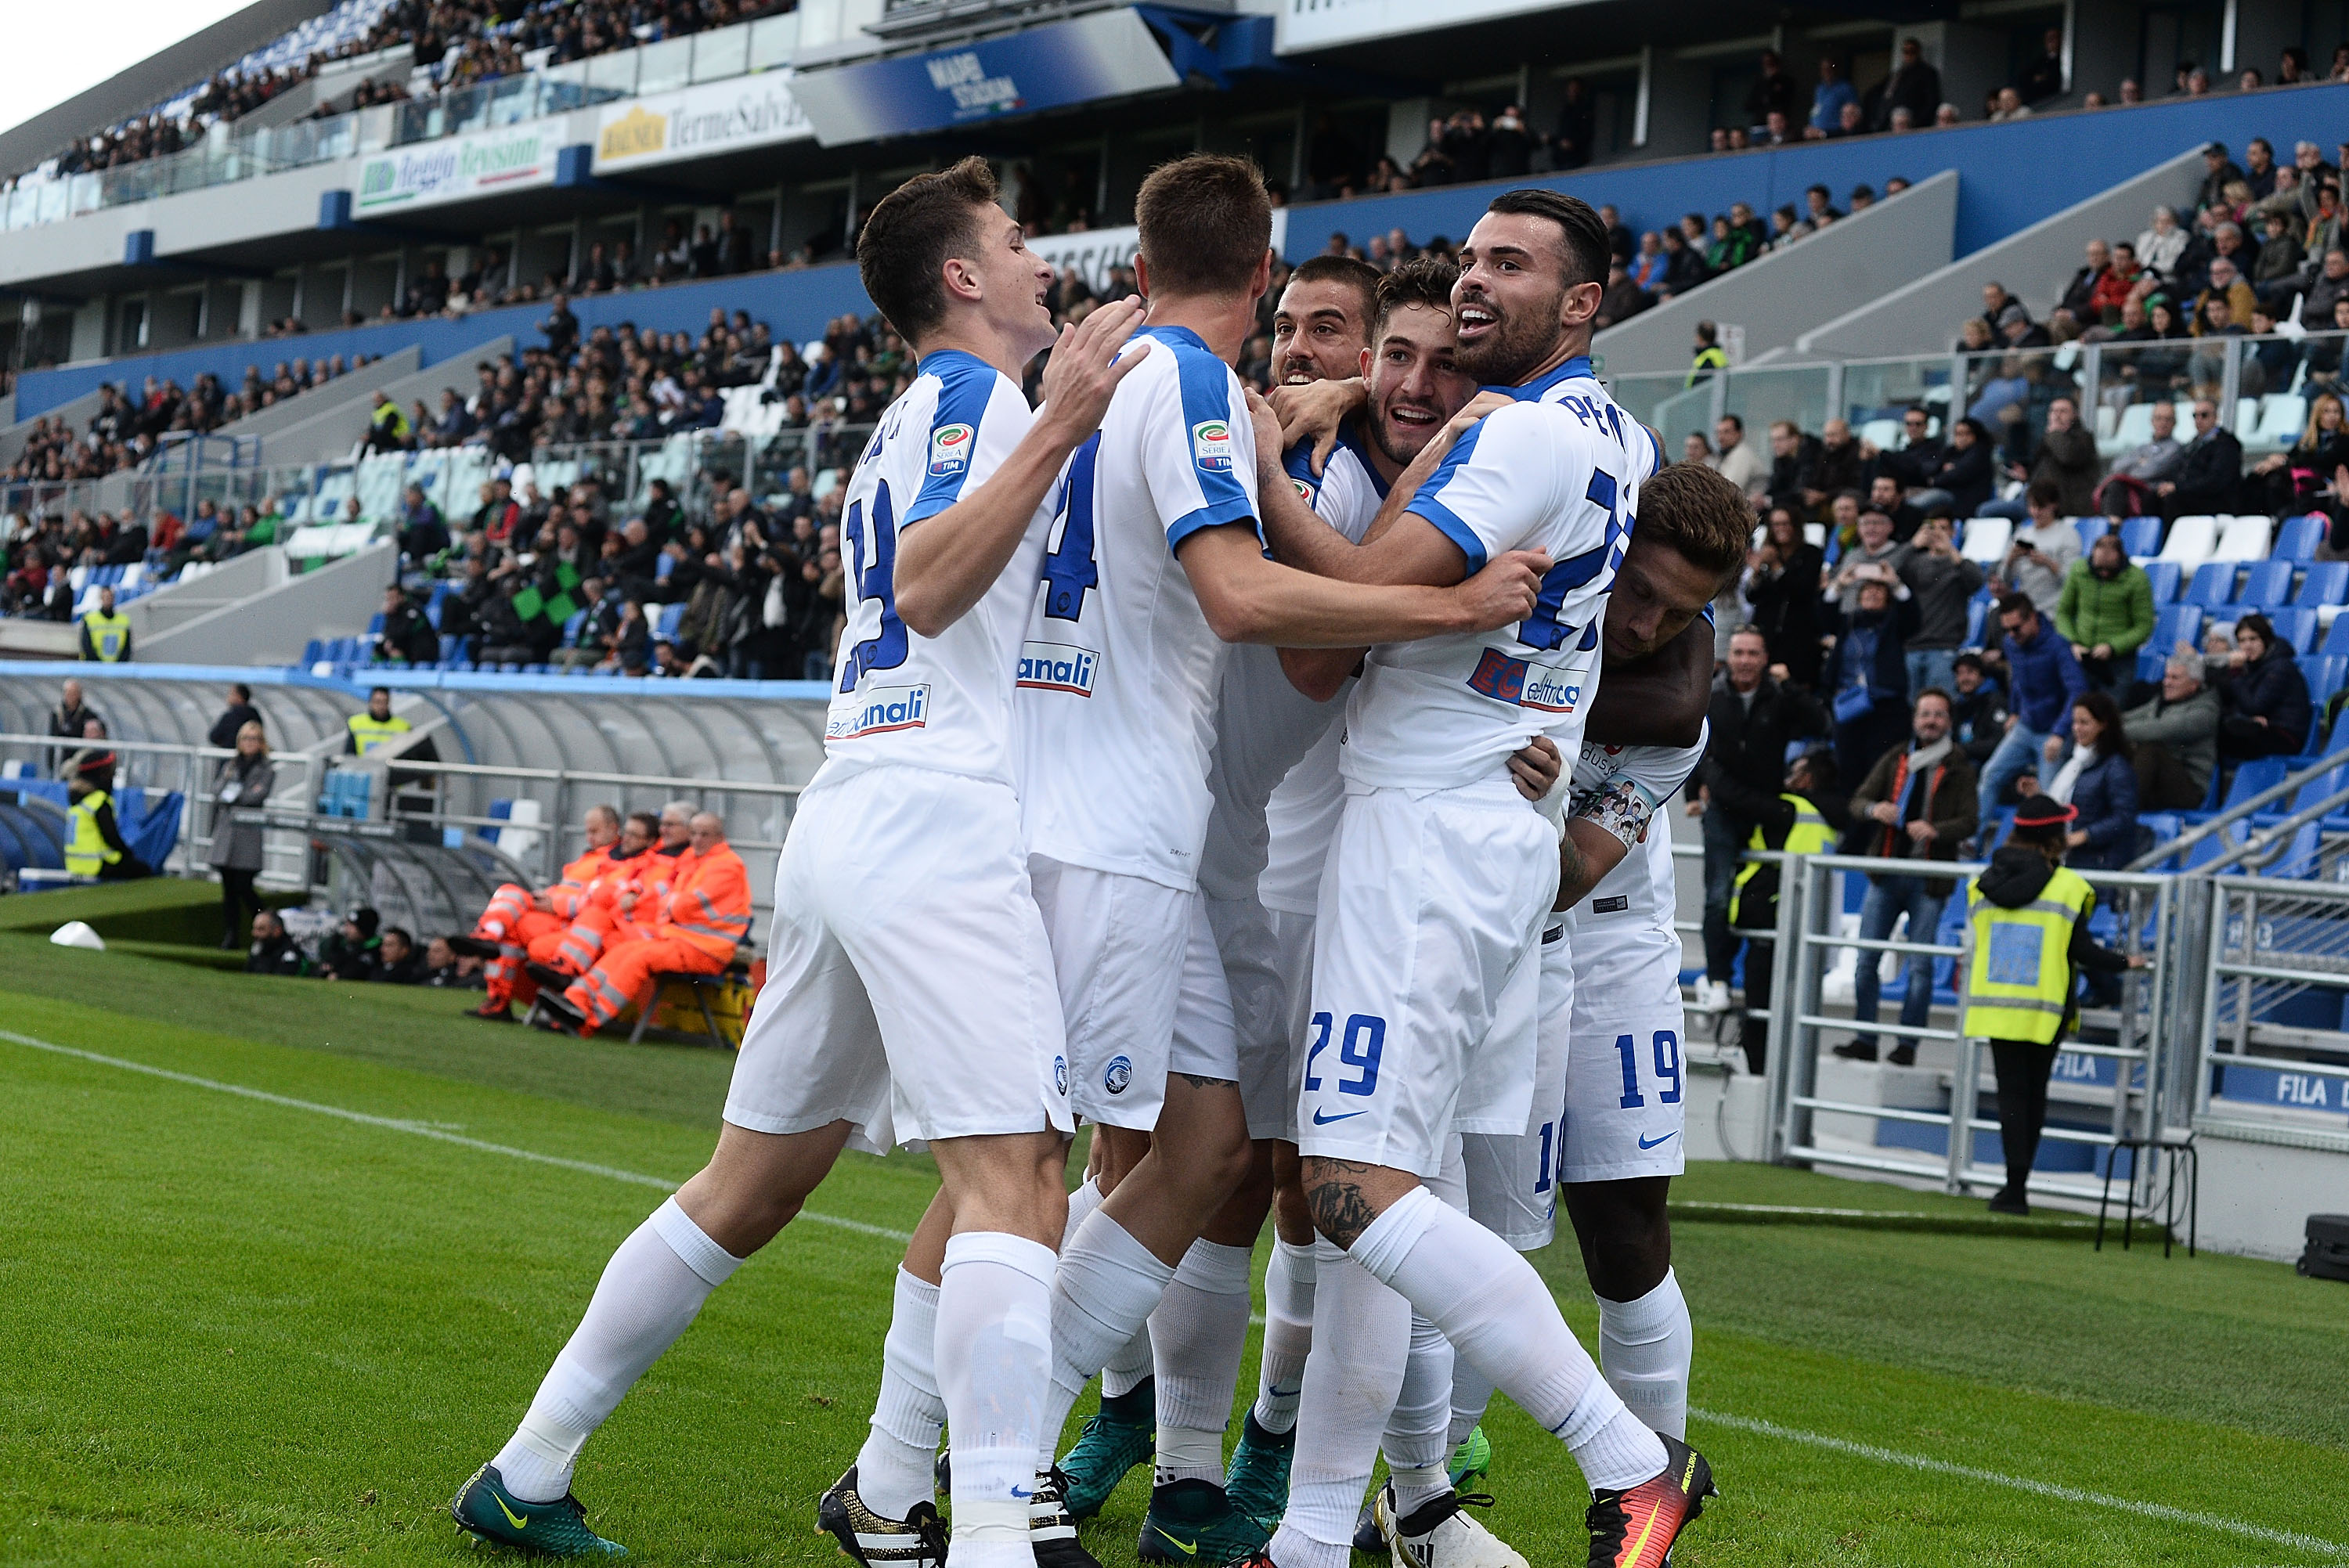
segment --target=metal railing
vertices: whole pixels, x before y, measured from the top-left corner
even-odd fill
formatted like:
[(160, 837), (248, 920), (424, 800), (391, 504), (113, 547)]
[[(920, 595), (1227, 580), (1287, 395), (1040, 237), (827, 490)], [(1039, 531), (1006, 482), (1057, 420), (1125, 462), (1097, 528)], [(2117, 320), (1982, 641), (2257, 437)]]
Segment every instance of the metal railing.
[(2221, 875), (2209, 881), (2208, 927), (2199, 996), (2199, 1027), (2189, 1037), (2200, 1041), (2190, 1107), (2197, 1119), (2244, 1120), (2330, 1134), (2349, 1150), (2349, 1125), (2340, 1116), (2349, 1106), (2349, 1037), (2342, 1032), (2349, 990), (2349, 887)]
[[(1765, 1092), (1772, 1158), (1923, 1179), (1955, 1193), (2005, 1186), (2005, 1171), (1983, 1167), (1976, 1161), (1976, 1134), (1999, 1130), (1999, 1122), (1979, 1111), (1987, 1066), (1982, 1040), (1962, 1033), (1968, 950), (1922, 939), (1871, 939), (1840, 933), (1838, 874), (1883, 873), (1884, 862), (1863, 856), (1802, 856), (1787, 861), (1773, 954), (1771, 1040)], [(2158, 1143), (2171, 1122), (2165, 1110), (2167, 1088), (2176, 1077), (2174, 1036), (2160, 1026), (2174, 981), (2178, 877), (2083, 872), (2120, 914), (2123, 950), (2149, 956), (2150, 968), (2122, 976), (2118, 1007), (2091, 1009), (2083, 1020), (2112, 1037), (2110, 1043), (2075, 1038), (2064, 1045), (2056, 1068), (2065, 1102), (2102, 1108), (2096, 1126), (2047, 1125), (2045, 1143), (2087, 1145), (2097, 1177), (2123, 1142)], [(1861, 1021), (1828, 1011), (1822, 993), (1833, 954), (1856, 949), (1858, 963), (1880, 963), (1883, 954), (1924, 955), (1957, 963), (1957, 1017), (1948, 1026)], [(1821, 1071), (1829, 1032), (1888, 1037), (1907, 1044), (1946, 1043), (1946, 1105), (1883, 1103), (1839, 1097), (1822, 1088)], [(2036, 1193), (2085, 1200), (2099, 1196), (2099, 1181), (2034, 1173), (2028, 1185)], [(1920, 1129), (1913, 1158), (1891, 1151), (1905, 1146), (1898, 1136), (1887, 1142), (1887, 1126)], [(1982, 867), (1962, 861), (1935, 866), (1935, 873), (1965, 883)], [(2132, 1159), (2126, 1176), (2140, 1184), (2149, 1179), (2147, 1162)]]

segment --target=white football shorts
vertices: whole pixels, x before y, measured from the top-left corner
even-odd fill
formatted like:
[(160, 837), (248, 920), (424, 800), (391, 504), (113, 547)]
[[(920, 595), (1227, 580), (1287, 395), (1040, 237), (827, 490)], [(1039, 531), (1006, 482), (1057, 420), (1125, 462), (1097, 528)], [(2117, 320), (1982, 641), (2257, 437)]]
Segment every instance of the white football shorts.
[[(1251, 1140), (1292, 1139), (1296, 1088), (1290, 1068), (1292, 1029), (1290, 971), (1285, 969), (1276, 918), (1256, 898), (1205, 900), (1206, 910), (1228, 989), (1228, 1001), (1236, 1038), (1238, 1080)], [(1309, 966), (1309, 935), (1305, 961)]]
[(1445, 1140), (1453, 1131), (1521, 1134), (1531, 1121), (1537, 1035), (1539, 939), (1557, 882), (1557, 828), (1504, 778), (1444, 790), (1377, 789), (1352, 782), (1321, 889), (1309, 1026), (1299, 1106), (1300, 1153), (1360, 1161), (1432, 1177), (1441, 1170)]
[(1676, 935), (1659, 933), (1652, 941), (1608, 944), (1601, 952), (1583, 954), (1585, 974), (1606, 975), (1606, 983), (1579, 985), (1572, 999), (1572, 1050), (1567, 1064), (1565, 1117), (1557, 1173), (1561, 1182), (1593, 1182), (1682, 1174), (1684, 1168), (1684, 1012), (1679, 986), (1682, 948)]
[(1239, 1073), (1230, 997), (1202, 894), (1140, 877), (1071, 865), (1038, 854), (1029, 861), (1065, 1016), (1071, 1108), (1086, 1121), (1146, 1131), (1155, 1128), (1170, 1071), (1236, 1082)]
[(1016, 795), (1005, 785), (917, 767), (879, 765), (858, 769), (802, 797), (778, 866), (769, 974), (747, 1025), (723, 1115), (730, 1124), (784, 1135), (849, 1120), (852, 1144), (872, 1151), (957, 1137), (1072, 1130), (1062, 1013), (1043, 922), (1031, 888)]
[(1568, 934), (1562, 913), (1543, 933), (1539, 955), (1537, 1046), (1531, 1114), (1527, 1126), (1518, 1135), (1467, 1133), (1462, 1139), (1468, 1213), (1519, 1252), (1538, 1251), (1554, 1240), (1575, 981)]

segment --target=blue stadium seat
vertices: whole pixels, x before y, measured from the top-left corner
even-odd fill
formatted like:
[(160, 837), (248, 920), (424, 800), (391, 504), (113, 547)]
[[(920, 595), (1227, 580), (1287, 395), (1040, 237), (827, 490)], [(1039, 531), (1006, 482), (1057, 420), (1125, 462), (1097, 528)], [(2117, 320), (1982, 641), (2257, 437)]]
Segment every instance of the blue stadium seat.
[(2302, 656), (2313, 653), (2317, 632), (2317, 613), (2312, 609), (2280, 608), (2268, 612), (2279, 640), (2290, 644)]
[(2182, 599), (2182, 603), (2214, 609), (2232, 603), (2234, 598), (2233, 585), (2239, 564), (2232, 562), (2212, 562), (2198, 566)]
[(2181, 641), (2199, 647), (2204, 611), (2199, 605), (2188, 604), (2164, 604), (2158, 608), (2154, 634), (2147, 650), (2165, 658)]
[(2299, 589), (2291, 603), (2297, 607), (2309, 608), (2349, 603), (2349, 562), (2335, 561), (2307, 563)]
[(664, 552), (657, 558), (656, 569), (656, 582), (664, 583), (668, 581), (673, 572), (677, 558)]
[(322, 639), (311, 638), (306, 642), (302, 660), (303, 668), (306, 668), (325, 659), (326, 655), (325, 644)]
[(2123, 521), (2120, 531), (2126, 551), (2132, 557), (2155, 555), (2158, 551), (2163, 531), (2162, 520), (2158, 517), (2135, 517)]
[(2236, 593), (2235, 603), (2242, 606), (2263, 609), (2278, 608), (2292, 603), (2295, 563), (2289, 560), (2271, 559), (2251, 563), (2246, 568), (2242, 583)]
[(2238, 766), (2222, 799), (2220, 810), (2231, 810), (2282, 781), (2291, 769), (2286, 758), (2272, 757), (2245, 761)]
[(2080, 538), (2082, 552), (2085, 556), (2095, 540), (2110, 531), (2112, 524), (2109, 519), (2099, 517), (2078, 517), (2073, 520), (2074, 526)]
[(453, 634), (444, 634), (440, 638), (440, 662), (445, 666), (456, 662), (462, 639)]
[(2349, 678), (2349, 658), (2342, 655), (2319, 655), (2303, 658), (2300, 662), (2312, 704), (2320, 710), (2327, 700), (2341, 688), (2345, 678)]
[(2183, 572), (2177, 562), (2147, 562), (2143, 568), (2148, 577), (2154, 604), (2159, 606), (2174, 603), (2178, 596)]
[(1967, 630), (1961, 645), (1969, 647), (1982, 647), (1985, 645), (1984, 634), (1988, 624), (1990, 604), (1987, 599), (1978, 596), (1969, 603)]
[(2321, 514), (2285, 519), (2281, 525), (2270, 552), (2270, 559), (2308, 562), (2313, 557), (2316, 546), (2323, 537), (2326, 520)]
[(370, 616), (367, 628), (367, 634), (370, 637), (379, 636), (383, 630), (385, 617), (380, 611)]

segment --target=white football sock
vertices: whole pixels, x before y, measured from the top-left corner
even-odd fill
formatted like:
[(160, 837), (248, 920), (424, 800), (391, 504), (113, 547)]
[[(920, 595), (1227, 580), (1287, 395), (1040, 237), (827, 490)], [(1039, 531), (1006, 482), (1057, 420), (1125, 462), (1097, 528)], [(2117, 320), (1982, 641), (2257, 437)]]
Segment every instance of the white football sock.
[(1359, 1510), (1371, 1476), (1379, 1445), (1401, 1390), (1411, 1343), (1411, 1309), (1406, 1301), (1325, 1242), (1318, 1244), (1315, 1338), (1326, 1350), (1306, 1365), (1288, 1507), (1271, 1546), (1282, 1568), (1344, 1568)]
[(1305, 1365), (1311, 1347), (1316, 1277), (1313, 1244), (1292, 1244), (1276, 1235), (1266, 1277), (1266, 1322), (1261, 1348), (1259, 1387), (1253, 1411), (1258, 1424), (1272, 1434), (1288, 1431), (1295, 1423)]
[(951, 1477), (951, 1554), (958, 1568), (1033, 1568), (1030, 1499), (1040, 1467), (1041, 1417), (1049, 1379), (1053, 1253), (1041, 1243), (1003, 1232), (955, 1234), (947, 1243), (939, 1290), (935, 1363), (955, 1442)]
[(1597, 1297), (1599, 1310), (1599, 1361), (1605, 1378), (1636, 1416), (1654, 1431), (1685, 1439), (1693, 1334), (1687, 1306), (1673, 1273), (1669, 1268), (1661, 1284), (1633, 1302), (1618, 1303)]
[(1200, 1239), (1188, 1249), (1149, 1321), (1156, 1367), (1157, 1486), (1195, 1478), (1224, 1484), (1222, 1440), (1229, 1422), (1233, 1392), (1244, 1354), (1251, 1306), (1251, 1250)]
[(1149, 1326), (1146, 1320), (1144, 1325), (1114, 1353), (1101, 1369), (1102, 1389), (1104, 1398), (1123, 1396), (1154, 1374), (1154, 1355)]
[(1628, 1411), (1566, 1325), (1557, 1305), (1531, 1265), (1497, 1236), (1420, 1188), (1389, 1207), (1357, 1240), (1350, 1254), (1373, 1274), (1392, 1285), (1449, 1338), (1460, 1355), (1478, 1364), (1523, 1410), (1567, 1443), (1593, 1489), (1628, 1489), (1658, 1474), (1666, 1465), (1661, 1442)]
[(903, 1520), (916, 1504), (935, 1497), (935, 1462), (946, 1408), (936, 1382), (935, 1347), (940, 1286), (924, 1282), (900, 1267), (896, 1274), (892, 1319), (884, 1345), (882, 1381), (868, 1435), (857, 1460), (859, 1493), (871, 1510), (887, 1519)]
[(1095, 1178), (1088, 1177), (1078, 1188), (1069, 1194), (1068, 1212), (1060, 1250), (1065, 1252), (1083, 1222), (1105, 1200)]
[(713, 1243), (670, 1198), (621, 1243), (606, 1265), (582, 1321), (550, 1369), (520, 1427), (492, 1461), (512, 1495), (534, 1502), (552, 1501), (566, 1494), (578, 1451), (648, 1367), (688, 1328), (709, 1295), (741, 1262)]
[(1051, 1292), (1052, 1384), (1041, 1429), (1046, 1446), (1055, 1448), (1069, 1414), (1086, 1384), (1123, 1346), (1143, 1330), (1174, 1272), (1102, 1211), (1091, 1214), (1061, 1253)]
[(1452, 1445), (1448, 1441), (1454, 1353), (1449, 1342), (1426, 1319), (1413, 1315), (1408, 1360), (1397, 1401), (1381, 1442), (1395, 1491), (1398, 1515), (1406, 1515), (1450, 1487), (1446, 1461)]
[(1488, 1407), (1494, 1389), (1493, 1382), (1465, 1357), (1455, 1354), (1451, 1404), (1452, 1409), (1449, 1439), (1454, 1449), (1466, 1439), (1482, 1419)]

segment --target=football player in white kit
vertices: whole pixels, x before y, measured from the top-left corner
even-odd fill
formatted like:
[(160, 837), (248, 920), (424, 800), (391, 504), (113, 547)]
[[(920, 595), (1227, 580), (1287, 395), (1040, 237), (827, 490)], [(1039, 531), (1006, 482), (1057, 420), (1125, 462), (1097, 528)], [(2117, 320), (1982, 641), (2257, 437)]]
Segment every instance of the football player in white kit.
[[(1129, 305), (1059, 336), (1041, 417), (1031, 415), (1015, 377), (1055, 336), (1044, 302), (1051, 268), (1027, 250), (981, 160), (908, 181), (877, 205), (858, 241), (865, 289), (917, 350), (920, 374), (884, 417), (847, 490), (848, 611), (823, 766), (802, 793), (779, 866), (771, 973), (748, 1025), (712, 1161), (619, 1247), (513, 1438), (453, 1501), (458, 1523), (481, 1539), (555, 1555), (617, 1555), (621, 1548), (591, 1530), (567, 1488), (580, 1448), (738, 1264), (787, 1224), (845, 1146), (926, 1140), (951, 1196), (952, 1229), (926, 1222), (908, 1256), (929, 1253), (927, 1282), (900, 1274), (899, 1325), (921, 1290), (935, 1333), (912, 1351), (960, 1447), (953, 1480), (952, 1548), (957, 1568), (1032, 1568), (1030, 1493), (1042, 1456), (1053, 1252), (1065, 1219), (1061, 1171), (1070, 1130), (1063, 1025), (1042, 921), (1030, 887), (1012, 779), (1011, 676), (1042, 545), (1040, 506), (1068, 453), (1092, 433), (1119, 381), (1151, 360), (1116, 357), (1139, 318)], [(852, 1552), (935, 1563), (946, 1554), (923, 1453), (916, 1491), (892, 1503), (890, 1527), (867, 1543), (869, 1517), (833, 1522)]]
[[(1517, 1139), (1471, 1136), (1464, 1140), (1471, 1212), (1526, 1252), (1548, 1244), (1557, 1197), (1563, 1196), (1600, 1311), (1599, 1366), (1609, 1383), (1651, 1429), (1684, 1439), (1691, 1337), (1686, 1305), (1670, 1271), (1669, 1179), (1682, 1170), (1682, 1011), (1670, 832), (1657, 816), (1702, 758), (1711, 628), (1696, 617), (1744, 562), (1752, 512), (1739, 490), (1713, 470), (1682, 464), (1664, 469), (1641, 485), (1639, 521), (1604, 623), (1608, 678), (1633, 670), (1654, 721), (1692, 720), (1698, 736), (1692, 746), (1584, 743), (1573, 771), (1560, 884), (1542, 949), (1540, 1121)], [(1450, 1440), (1463, 1441), (1481, 1419), (1492, 1386), (1464, 1359), (1455, 1368)], [(1690, 627), (1706, 641), (1704, 660), (1645, 675)]]
[[(1600, 1377), (1533, 1269), (1504, 1240), (1429, 1191), (1453, 1131), (1521, 1134), (1532, 1120), (1539, 941), (1560, 878), (1556, 820), (1526, 806), (1508, 782), (1506, 758), (1537, 734), (1574, 753), (1599, 680), (1600, 621), (1637, 509), (1639, 481), (1659, 465), (1652, 437), (1619, 409), (1592, 377), (1587, 349), (1608, 263), (1604, 229), (1588, 204), (1556, 192), (1520, 190), (1497, 198), (1469, 237), (1456, 294), (1459, 363), (1516, 398), (1454, 442), (1432, 482), (1389, 502), (1364, 548), (1288, 527), (1272, 540), (1276, 552), (1334, 574), (1376, 581), (1454, 581), (1497, 550), (1531, 544), (1555, 556), (1537, 610), (1510, 634), (1371, 649), (1346, 718), (1347, 803), (1319, 895), (1311, 1023), (1299, 1106), (1300, 1154), (1315, 1228), (1404, 1300), (1573, 1452), (1592, 1488), (1590, 1564), (1656, 1568), (1713, 1488), (1702, 1457), (1642, 1426)], [(1300, 1431), (1288, 1515), (1261, 1561), (1287, 1568), (1338, 1568), (1350, 1550), (1359, 1484), (1376, 1430)], [(1358, 1374), (1361, 1365), (1403, 1367), (1409, 1313), (1357, 1305), (1345, 1316), (1366, 1331), (1345, 1369), (1309, 1360), (1307, 1381)], [(1350, 668), (1340, 653), (1296, 661), (1306, 683)], [(1443, 1481), (1396, 1501), (1404, 1516), (1450, 1491)], [(1317, 1288), (1317, 1323), (1333, 1316), (1327, 1278)]]
[(1073, 1109), (1099, 1126), (1100, 1165), (1075, 1201), (1052, 1297), (1053, 1394), (1044, 1429), (1055, 1432), (1085, 1384), (1141, 1331), (1182, 1264), (1213, 1295), (1226, 1271), (1193, 1245), (1245, 1175), (1250, 1157), (1228, 995), (1197, 881), (1211, 802), (1206, 776), (1228, 643), (1314, 648), (1416, 638), (1504, 625), (1529, 613), (1547, 557), (1536, 551), (1506, 553), (1464, 583), (1366, 585), (1312, 577), (1266, 559), (1257, 528), (1255, 439), (1242, 390), (1229, 366), (1246, 343), (1269, 271), (1269, 198), (1253, 163), (1202, 154), (1160, 167), (1144, 182), (1135, 201), (1152, 357), (1120, 387), (1098, 432), (1069, 461), (1019, 669), (1022, 819), (1067, 1021), (1067, 1082)]

